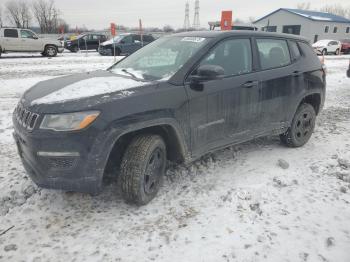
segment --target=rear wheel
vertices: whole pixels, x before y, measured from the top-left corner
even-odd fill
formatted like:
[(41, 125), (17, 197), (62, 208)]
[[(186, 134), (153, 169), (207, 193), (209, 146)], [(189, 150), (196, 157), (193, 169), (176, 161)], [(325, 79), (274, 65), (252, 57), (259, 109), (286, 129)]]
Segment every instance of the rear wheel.
[(120, 180), (122, 195), (127, 202), (139, 205), (144, 205), (151, 201), (156, 195), (159, 190), (166, 167), (166, 147), (162, 138), (157, 135), (140, 135), (133, 139), (133, 140), (127, 148), (121, 162), (120, 175)]
[(70, 51), (74, 53), (77, 53), (79, 50), (78, 46), (75, 46), (71, 48)]
[(327, 55), (327, 49), (323, 49), (322, 51), (322, 55)]
[(298, 147), (302, 146), (307, 143), (311, 136), (314, 130), (316, 117), (316, 113), (314, 107), (309, 104), (305, 103), (300, 105), (293, 119), (291, 126), (286, 133), (280, 135), (280, 140), (281, 138), (282, 143), (290, 147)]
[(53, 57), (57, 55), (57, 48), (55, 46), (49, 45), (47, 46), (46, 46), (44, 51), (45, 55), (45, 56), (49, 57)]

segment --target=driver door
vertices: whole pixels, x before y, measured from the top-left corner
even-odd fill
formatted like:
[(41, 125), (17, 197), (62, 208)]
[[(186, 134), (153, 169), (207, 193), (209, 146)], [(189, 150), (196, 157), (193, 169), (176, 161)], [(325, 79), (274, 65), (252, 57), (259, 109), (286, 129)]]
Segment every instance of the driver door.
[(42, 51), (43, 49), (41, 42), (39, 39), (32, 31), (28, 30), (21, 29), (20, 31), (21, 43), (21, 49), (24, 51)]
[[(224, 78), (202, 82), (198, 85), (187, 81), (186, 88), (190, 99), (189, 103), (191, 134), (192, 151), (194, 156), (199, 156), (208, 151), (239, 141), (246, 140), (254, 135), (254, 132), (258, 132), (256, 129), (261, 111), (259, 100), (259, 89), (258, 74), (252, 70), (253, 63), (251, 41), (249, 38), (231, 38), (221, 42), (214, 47), (206, 57), (200, 61), (198, 68), (202, 65), (214, 65), (222, 67), (225, 73)], [(196, 69), (192, 74), (196, 75)]]

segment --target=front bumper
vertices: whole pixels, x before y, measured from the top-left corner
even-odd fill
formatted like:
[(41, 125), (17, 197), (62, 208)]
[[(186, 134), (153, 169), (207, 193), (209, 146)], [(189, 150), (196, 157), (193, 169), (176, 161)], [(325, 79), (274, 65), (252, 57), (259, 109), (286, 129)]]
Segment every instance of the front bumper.
[(98, 133), (86, 131), (73, 134), (56, 134), (53, 132), (48, 132), (44, 133), (40, 131), (35, 132), (30, 132), (20, 125), (14, 117), (13, 120), (15, 130), (13, 134), (23, 166), (33, 181), (40, 187), (47, 188), (96, 194), (100, 192), (102, 188), (102, 181), (104, 170), (108, 156), (108, 148), (102, 148), (105, 144), (99, 136), (92, 133)]

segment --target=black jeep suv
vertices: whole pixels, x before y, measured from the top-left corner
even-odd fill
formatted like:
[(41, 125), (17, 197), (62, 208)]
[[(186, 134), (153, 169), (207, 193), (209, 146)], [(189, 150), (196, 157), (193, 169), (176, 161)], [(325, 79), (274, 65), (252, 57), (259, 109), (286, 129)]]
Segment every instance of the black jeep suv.
[(166, 166), (167, 160), (188, 163), (212, 151), (258, 137), (273, 134), (279, 135), (283, 144), (290, 147), (300, 147), (310, 139), (315, 126), (315, 118), (322, 108), (325, 97), (325, 73), (319, 60), (308, 41), (295, 36), (251, 31), (219, 32), (212, 31), (175, 34), (161, 38), (125, 58), (106, 70), (61, 77), (39, 83), (24, 93), (13, 115), (14, 135), (25, 168), (35, 183), (42, 187), (97, 193), (102, 189), (104, 175), (114, 168), (125, 200), (140, 205), (148, 203), (158, 192)]
[(105, 42), (107, 39), (106, 35), (97, 33), (89, 33), (87, 34), (82, 34), (78, 36), (77, 37), (77, 38), (72, 40), (68, 40), (64, 43), (64, 47), (70, 51), (73, 52), (77, 52), (80, 50), (94, 50), (98, 51), (98, 49), (101, 43)]

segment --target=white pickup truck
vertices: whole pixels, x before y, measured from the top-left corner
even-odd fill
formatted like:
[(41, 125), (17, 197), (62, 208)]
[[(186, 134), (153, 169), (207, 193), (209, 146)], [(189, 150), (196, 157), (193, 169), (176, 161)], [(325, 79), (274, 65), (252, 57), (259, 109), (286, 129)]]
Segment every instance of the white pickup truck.
[(54, 39), (46, 38), (40, 38), (32, 31), (28, 29), (12, 28), (0, 28), (0, 57), (2, 53), (15, 52), (40, 52), (43, 56), (52, 57), (56, 56), (58, 52), (59, 53), (63, 52), (64, 48), (60, 41)]

